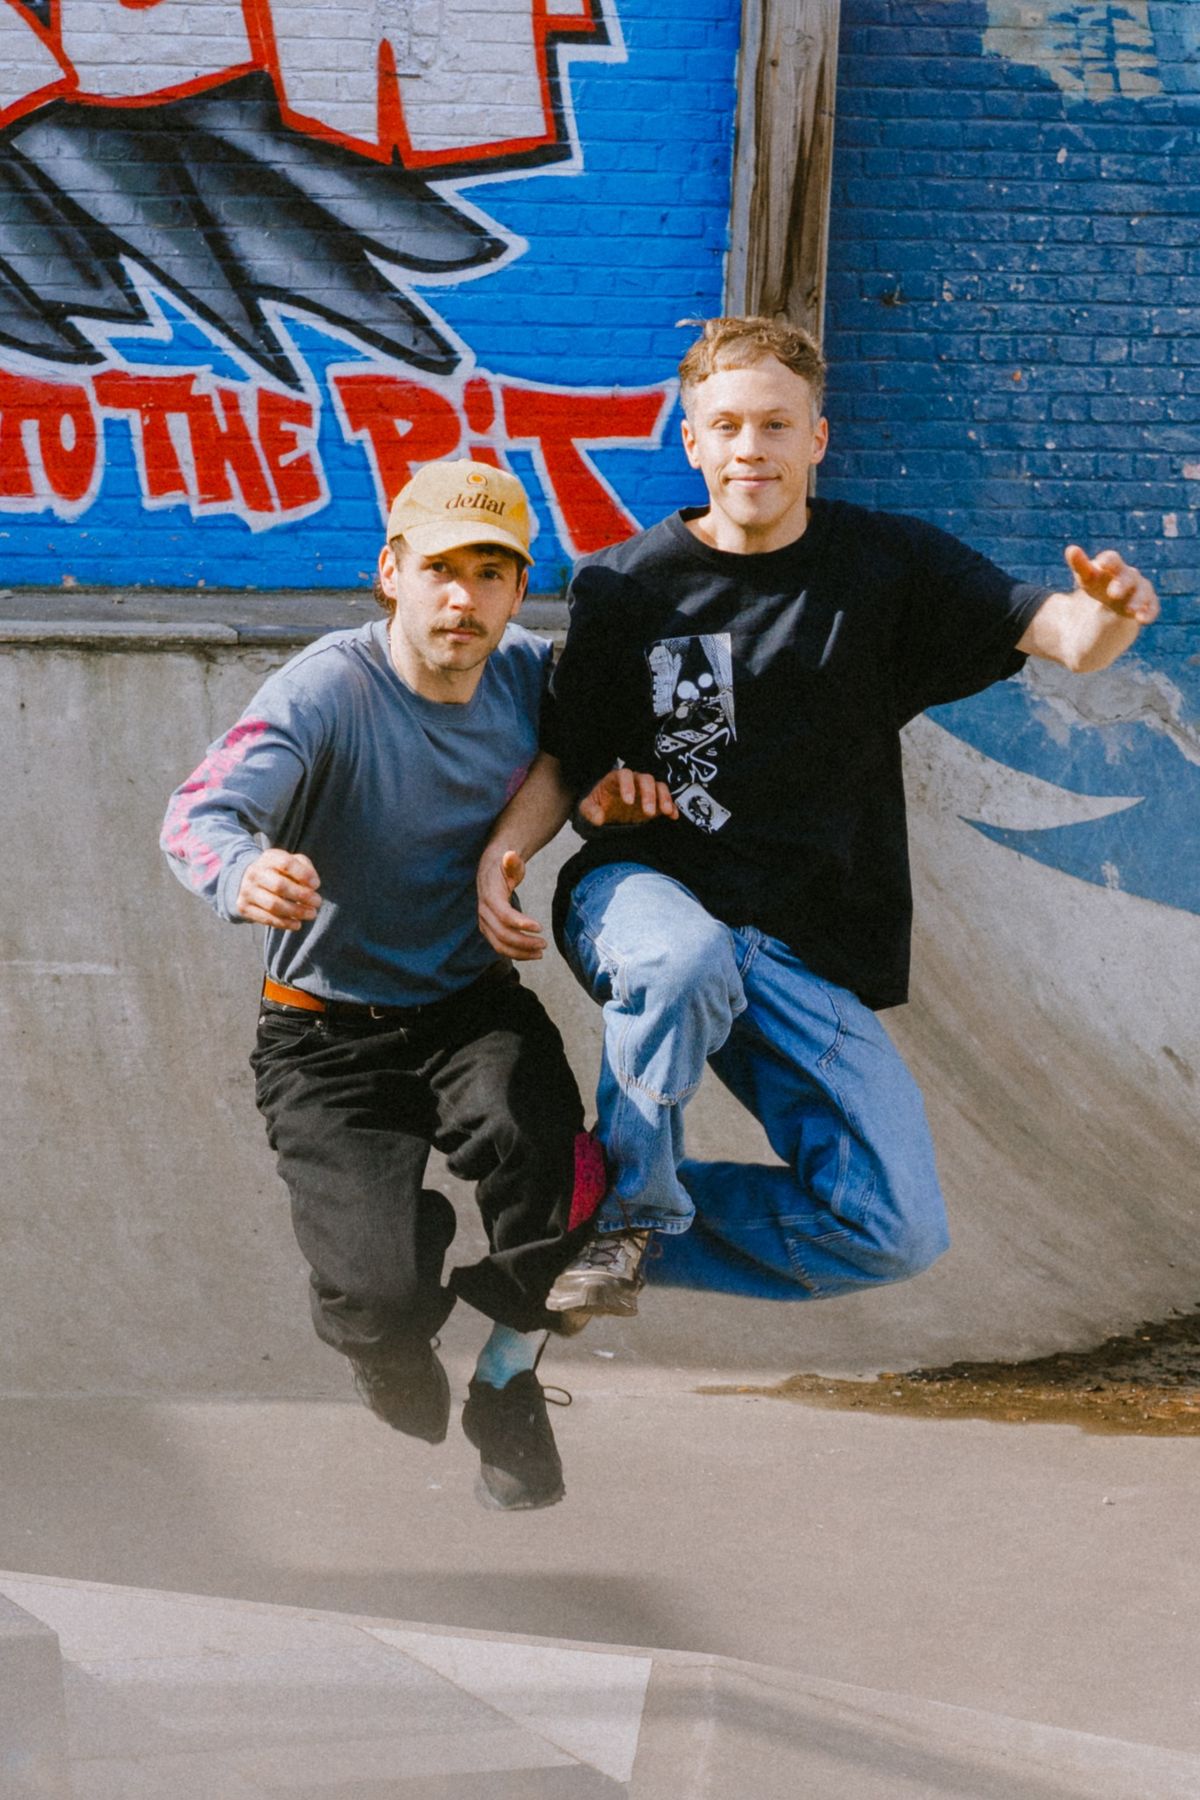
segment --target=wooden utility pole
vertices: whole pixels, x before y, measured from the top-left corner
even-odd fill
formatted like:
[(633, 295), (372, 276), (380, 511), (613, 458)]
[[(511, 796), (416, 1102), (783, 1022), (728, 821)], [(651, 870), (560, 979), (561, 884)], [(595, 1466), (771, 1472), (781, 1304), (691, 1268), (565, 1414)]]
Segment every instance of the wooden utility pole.
[(823, 325), (840, 0), (743, 0), (743, 11), (730, 246), (726, 286), (727, 311), (788, 318), (820, 339)]

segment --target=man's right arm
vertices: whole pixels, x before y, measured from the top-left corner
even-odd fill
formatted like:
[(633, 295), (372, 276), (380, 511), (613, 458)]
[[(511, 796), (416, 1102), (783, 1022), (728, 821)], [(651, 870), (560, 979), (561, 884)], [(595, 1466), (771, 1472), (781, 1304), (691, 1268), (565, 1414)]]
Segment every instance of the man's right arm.
[(498, 953), (514, 960), (534, 960), (542, 955), (547, 943), (539, 923), (515, 909), (510, 899), (525, 875), (527, 864), (534, 854), (554, 837), (570, 815), (574, 799), (556, 758), (541, 750), (531, 766), (522, 785), (498, 817), (477, 868), (478, 923), (482, 934)]
[[(256, 706), (212, 747), (202, 763), (172, 794), (159, 842), (175, 875), (225, 920), (254, 922), (294, 930), (317, 913), (319, 877), (308, 856), (276, 845), (308, 770), (306, 748), (285, 724), (257, 713)], [(263, 851), (262, 836), (273, 846)]]
[(479, 929), (499, 954), (521, 961), (541, 958), (547, 942), (540, 924), (511, 905), (532, 856), (555, 836), (570, 815), (579, 793), (578, 812), (590, 826), (635, 825), (656, 817), (678, 818), (678, 810), (666, 784), (649, 774), (618, 766), (616, 729), (626, 704), (630, 635), (624, 625), (620, 577), (599, 564), (584, 564), (576, 573), (569, 590), (570, 622), (566, 642), (551, 679), (552, 723), (545, 741), (553, 747), (539, 753), (524, 783), (497, 820), (478, 869)]
[[(518, 961), (540, 959), (547, 945), (541, 924), (514, 908), (511, 896), (524, 879), (529, 859), (556, 835), (573, 810), (573, 796), (556, 758), (543, 751), (535, 760), (521, 788), (498, 817), (477, 869), (478, 916), (481, 933), (498, 953)], [(609, 770), (577, 805), (580, 815), (592, 826), (640, 824), (658, 816), (678, 818), (677, 806), (666, 785), (649, 774), (622, 768)]]

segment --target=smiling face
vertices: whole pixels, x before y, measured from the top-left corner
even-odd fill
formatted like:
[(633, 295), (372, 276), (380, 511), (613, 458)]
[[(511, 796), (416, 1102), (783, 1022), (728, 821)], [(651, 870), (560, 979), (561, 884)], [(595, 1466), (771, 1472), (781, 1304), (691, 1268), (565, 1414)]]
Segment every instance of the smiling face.
[(824, 458), (828, 437), (827, 420), (817, 417), (808, 382), (771, 356), (744, 367), (720, 368), (693, 388), (685, 389), (684, 445), (691, 465), (702, 473), (709, 495), (709, 512), (689, 524), (700, 539), (721, 550), (748, 555), (782, 548), (799, 538), (806, 528), (810, 469)]
[(418, 555), (400, 539), (384, 547), (379, 560), (379, 587), (394, 606), (388, 632), (394, 666), (408, 686), (426, 698), (460, 705), (470, 699), (483, 673), (483, 667), (524, 598), (528, 569), (511, 550), (486, 543), (455, 548), (426, 556)]

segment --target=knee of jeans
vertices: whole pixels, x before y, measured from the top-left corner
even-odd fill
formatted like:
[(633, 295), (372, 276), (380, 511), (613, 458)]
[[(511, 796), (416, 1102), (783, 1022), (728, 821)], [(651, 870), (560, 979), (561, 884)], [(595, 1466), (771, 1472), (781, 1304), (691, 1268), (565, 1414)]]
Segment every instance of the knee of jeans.
[(621, 983), (627, 993), (653, 1008), (728, 1018), (742, 1007), (742, 987), (728, 931), (714, 920), (676, 940), (649, 933), (622, 958)]
[(934, 1207), (927, 1207), (920, 1215), (900, 1217), (893, 1215), (883, 1223), (863, 1227), (861, 1261), (875, 1279), (882, 1282), (906, 1280), (926, 1270), (950, 1247), (944, 1212), (940, 1203)]

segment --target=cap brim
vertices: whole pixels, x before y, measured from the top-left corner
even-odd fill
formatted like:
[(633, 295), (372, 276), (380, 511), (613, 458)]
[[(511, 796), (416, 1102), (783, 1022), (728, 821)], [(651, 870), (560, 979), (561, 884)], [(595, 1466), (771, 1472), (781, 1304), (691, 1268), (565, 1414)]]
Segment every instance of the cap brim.
[(527, 565), (532, 566), (534, 559), (525, 545), (514, 535), (483, 520), (466, 520), (450, 521), (436, 520), (430, 523), (406, 527), (401, 535), (412, 550), (422, 556), (435, 555), (448, 550), (479, 545), (495, 544), (513, 550)]

